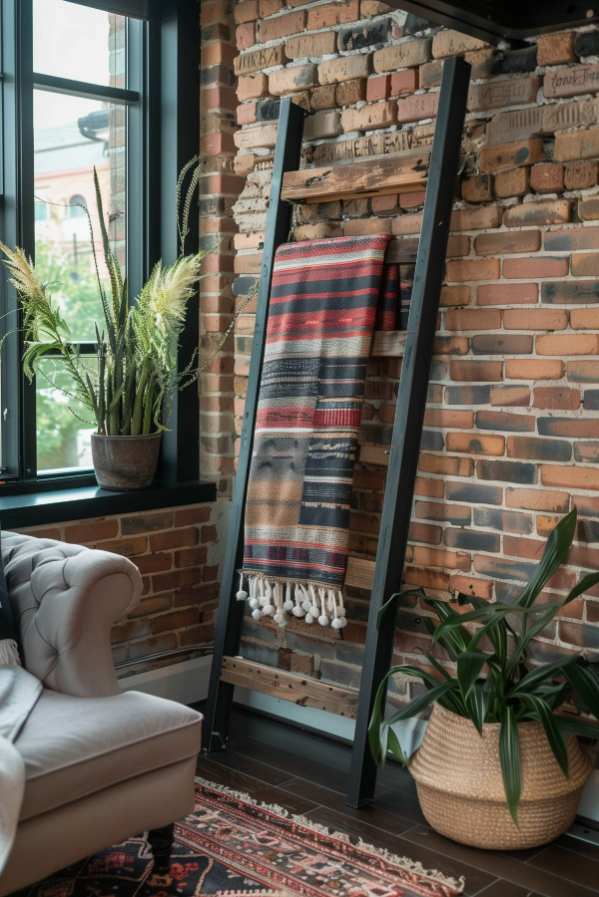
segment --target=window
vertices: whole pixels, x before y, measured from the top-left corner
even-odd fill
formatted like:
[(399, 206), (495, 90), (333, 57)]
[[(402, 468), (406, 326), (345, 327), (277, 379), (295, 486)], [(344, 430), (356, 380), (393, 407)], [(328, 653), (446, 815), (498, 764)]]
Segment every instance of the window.
[[(176, 226), (173, 201), (178, 170), (197, 149), (196, 105), (197, 16), (194, 2), (127, 0), (0, 0), (2, 19), (3, 204), (0, 213), (0, 238), (10, 245), (22, 245), (50, 284), (70, 329), (70, 338), (94, 370), (95, 323), (102, 315), (96, 280), (96, 258), (100, 279), (106, 275), (94, 193), (93, 170), (97, 172), (109, 225), (110, 240), (127, 276), (130, 295), (135, 296), (157, 257), (176, 254)], [(23, 379), (20, 362), (22, 340), (17, 323), (16, 297), (2, 273), (0, 333), (4, 340), (0, 361), (0, 447), (3, 480), (29, 483), (52, 477), (91, 477), (90, 437), (94, 426), (88, 412), (71, 399), (66, 375), (59, 358), (46, 358), (33, 385)], [(178, 400), (173, 411), (173, 436), (165, 439), (165, 459), (179, 477), (173, 441), (182, 435)], [(197, 339), (197, 320), (190, 320), (190, 337)]]

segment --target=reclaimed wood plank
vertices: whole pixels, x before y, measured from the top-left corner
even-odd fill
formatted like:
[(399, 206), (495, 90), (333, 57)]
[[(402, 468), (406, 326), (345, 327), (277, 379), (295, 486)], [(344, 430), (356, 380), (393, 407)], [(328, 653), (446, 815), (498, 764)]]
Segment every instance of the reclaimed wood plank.
[(362, 463), (380, 466), (388, 466), (390, 447), (374, 443), (363, 443), (360, 448), (360, 454), (359, 459)]
[(369, 159), (341, 166), (328, 166), (290, 171), (284, 174), (283, 182), (282, 199), (289, 201), (320, 202), (331, 198), (340, 199), (357, 195), (368, 196), (421, 191), (426, 185), (429, 155), (428, 151), (415, 154)]
[(345, 585), (366, 590), (371, 589), (374, 576), (375, 562), (372, 560), (353, 556), (349, 556), (347, 566)]
[(312, 677), (285, 671), (239, 657), (224, 656), (222, 668), (222, 681), (253, 690), (300, 705), (320, 709), (346, 717), (355, 718), (358, 700), (357, 689), (345, 688), (322, 681)]
[(400, 357), (404, 355), (407, 336), (406, 331), (376, 331), (374, 337), (372, 346), (371, 355), (377, 357)]

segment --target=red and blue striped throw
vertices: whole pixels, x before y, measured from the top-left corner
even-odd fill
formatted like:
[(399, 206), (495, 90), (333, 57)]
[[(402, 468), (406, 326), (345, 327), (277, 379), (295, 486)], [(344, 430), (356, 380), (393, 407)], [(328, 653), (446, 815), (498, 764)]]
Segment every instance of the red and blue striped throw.
[(349, 540), (350, 504), (367, 365), (377, 316), (383, 315), (387, 328), (397, 318), (399, 277), (396, 265), (387, 278), (384, 264), (388, 235), (335, 238), (282, 245), (276, 252), (245, 518), (245, 544), (239, 598), (248, 598), (255, 620), (266, 614), (283, 626), (289, 614), (341, 630), (346, 624), (343, 591)]

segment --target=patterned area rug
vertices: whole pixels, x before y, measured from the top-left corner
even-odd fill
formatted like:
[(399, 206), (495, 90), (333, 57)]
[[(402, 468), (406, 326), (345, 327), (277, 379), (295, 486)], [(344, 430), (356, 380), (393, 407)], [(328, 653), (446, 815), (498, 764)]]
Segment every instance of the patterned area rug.
[(464, 882), (446, 878), (440, 873), (423, 869), (420, 864), (361, 843), (354, 844), (346, 834), (332, 832), (304, 818), (290, 815), (283, 808), (256, 803), (249, 796), (197, 779), (195, 811), (177, 827), (176, 844), (169, 875), (161, 876), (152, 874), (152, 857), (144, 838), (132, 838), (19, 893), (18, 897), (179, 897), (310, 897), (450, 897), (462, 893)]

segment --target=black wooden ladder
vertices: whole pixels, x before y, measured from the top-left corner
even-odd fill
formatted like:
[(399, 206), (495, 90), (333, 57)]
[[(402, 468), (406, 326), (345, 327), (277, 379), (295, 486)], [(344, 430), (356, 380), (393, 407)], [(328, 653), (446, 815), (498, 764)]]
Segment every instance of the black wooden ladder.
[[(471, 66), (457, 56), (444, 63), (435, 133), (431, 152), (421, 233), (419, 242), (386, 483), (371, 598), (347, 801), (356, 807), (373, 797), (376, 783), (376, 768), (368, 747), (367, 730), (376, 691), (391, 663), (395, 624), (394, 613), (387, 614), (381, 627), (377, 626), (378, 613), (385, 600), (400, 589), (407, 542), (441, 288), (443, 280), (452, 206), (458, 175), (460, 150)], [(287, 98), (281, 101), (273, 170), (273, 177), (260, 276), (260, 288), (237, 475), (228, 526), (228, 534), (223, 566), (206, 722), (206, 747), (209, 752), (226, 749), (234, 685), (222, 679), (223, 659), (238, 654), (245, 603), (235, 600), (237, 574), (242, 562), (244, 509), (250, 468), (274, 258), (277, 248), (288, 239), (291, 220), (291, 205), (282, 199), (284, 174), (299, 169), (304, 112)]]

